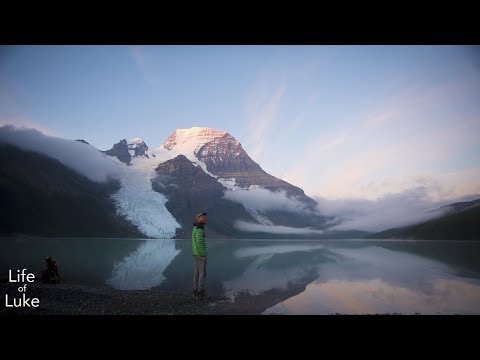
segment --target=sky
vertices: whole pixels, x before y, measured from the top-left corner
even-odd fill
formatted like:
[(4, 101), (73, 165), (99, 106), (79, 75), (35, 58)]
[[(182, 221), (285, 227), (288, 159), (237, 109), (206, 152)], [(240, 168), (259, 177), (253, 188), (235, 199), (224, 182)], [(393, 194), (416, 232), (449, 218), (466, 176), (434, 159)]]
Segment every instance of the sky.
[(480, 46), (250, 46), (0, 46), (0, 125), (9, 124), (35, 128), (46, 134), (71, 139), (84, 139), (101, 150), (106, 150), (121, 139), (139, 137), (155, 149), (177, 128), (204, 126), (225, 130), (240, 141), (247, 152), (267, 172), (302, 188), (308, 196), (334, 200), (349, 198), (374, 200), (420, 188), (426, 190), (429, 198), (436, 201), (480, 193)]

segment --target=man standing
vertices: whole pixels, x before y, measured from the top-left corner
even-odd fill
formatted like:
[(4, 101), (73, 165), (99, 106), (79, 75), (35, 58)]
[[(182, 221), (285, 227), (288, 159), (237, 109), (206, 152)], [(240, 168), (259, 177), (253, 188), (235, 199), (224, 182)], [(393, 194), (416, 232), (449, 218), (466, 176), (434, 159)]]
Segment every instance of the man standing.
[(205, 296), (205, 280), (206, 274), (207, 252), (207, 248), (205, 238), (204, 228), (206, 224), (206, 213), (201, 213), (196, 216), (192, 233), (192, 253), (194, 258), (194, 262), (193, 291), (193, 298), (196, 300), (203, 300)]

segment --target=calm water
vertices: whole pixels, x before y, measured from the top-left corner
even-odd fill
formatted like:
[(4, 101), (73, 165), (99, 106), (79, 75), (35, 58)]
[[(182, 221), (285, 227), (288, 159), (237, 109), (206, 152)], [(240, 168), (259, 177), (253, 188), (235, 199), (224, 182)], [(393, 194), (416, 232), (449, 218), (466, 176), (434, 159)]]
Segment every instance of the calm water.
[[(267, 309), (264, 314), (334, 314), (398, 313), (407, 314), (480, 314), (480, 242), (349, 240), (314, 241), (294, 240), (289, 241), (253, 240), (208, 240), (209, 254), (207, 270), (207, 292), (222, 293), (233, 299), (239, 294), (263, 295), (272, 293), (285, 295), (285, 300)], [(119, 289), (147, 289), (158, 286), (162, 289), (181, 288), (190, 289), (193, 266), (190, 241), (179, 240), (81, 239), (5, 239), (0, 242), (0, 273), (7, 276), (9, 270), (26, 268), (34, 273), (43, 269), (43, 258), (50, 255), (59, 261), (62, 281), (92, 284), (106, 284)]]

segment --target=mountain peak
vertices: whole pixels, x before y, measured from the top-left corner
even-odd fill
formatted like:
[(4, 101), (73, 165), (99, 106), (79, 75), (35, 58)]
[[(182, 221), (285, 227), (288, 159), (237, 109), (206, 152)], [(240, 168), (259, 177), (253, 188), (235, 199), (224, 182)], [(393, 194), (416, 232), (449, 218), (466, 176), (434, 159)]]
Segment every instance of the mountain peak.
[(213, 128), (205, 127), (192, 127), (190, 128), (182, 129), (180, 128), (175, 130), (174, 133), (185, 135), (196, 136), (200, 136), (208, 134), (214, 134), (222, 136), (223, 135), (227, 133), (225, 131)]
[(127, 142), (128, 151), (132, 157), (136, 157), (143, 156), (149, 158), (148, 153), (149, 149), (145, 142), (142, 139), (138, 137), (134, 137)]
[(144, 142), (141, 138), (137, 137), (135, 137), (131, 139), (126, 143), (129, 145), (144, 143)]
[(103, 152), (108, 155), (117, 157), (121, 161), (127, 164), (130, 164), (132, 158), (137, 157), (144, 157), (149, 158), (149, 149), (145, 142), (141, 138), (135, 137), (128, 141), (125, 139), (120, 140), (119, 142), (113, 145), (112, 149)]
[(186, 129), (176, 129), (162, 145), (165, 149), (170, 150), (174, 149), (182, 153), (191, 153), (195, 154), (201, 146), (218, 138), (225, 136), (227, 132), (213, 128), (203, 127), (193, 127)]

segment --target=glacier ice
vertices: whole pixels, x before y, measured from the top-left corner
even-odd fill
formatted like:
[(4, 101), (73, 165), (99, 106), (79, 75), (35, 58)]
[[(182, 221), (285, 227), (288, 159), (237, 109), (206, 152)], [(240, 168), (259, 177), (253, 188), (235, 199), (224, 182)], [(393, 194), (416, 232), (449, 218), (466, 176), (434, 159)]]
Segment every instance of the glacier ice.
[(174, 238), (177, 228), (182, 227), (165, 206), (167, 199), (163, 194), (153, 190), (151, 180), (155, 175), (154, 168), (159, 162), (148, 158), (133, 158), (130, 166), (124, 166), (120, 177), (121, 187), (119, 191), (112, 195), (112, 197), (116, 205), (117, 213), (123, 216), (129, 221), (138, 227), (141, 232), (147, 236), (153, 238)]

